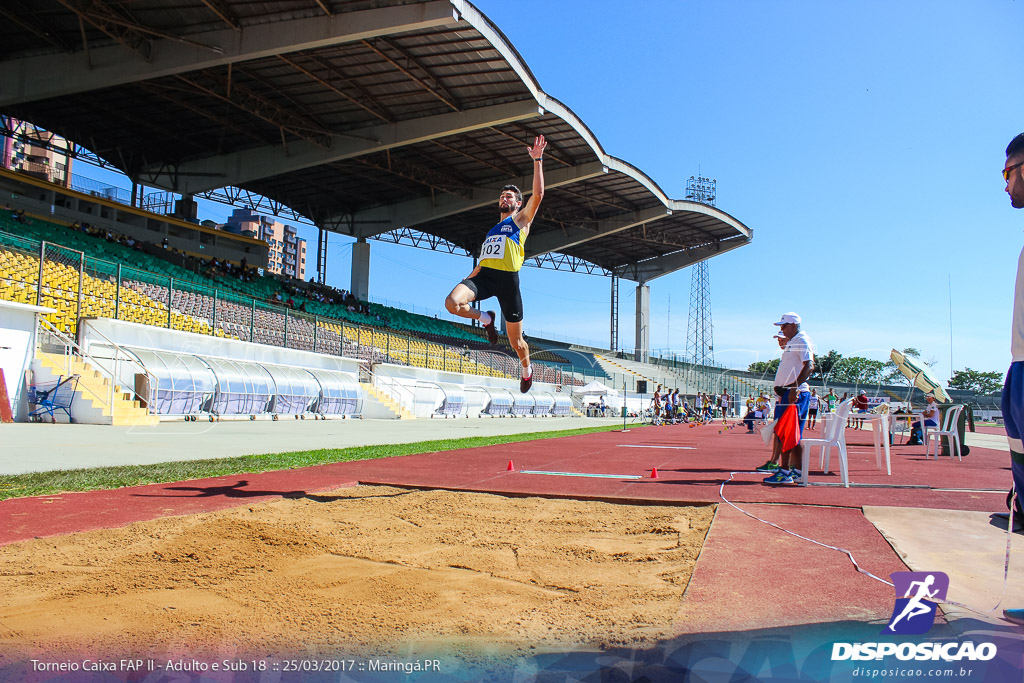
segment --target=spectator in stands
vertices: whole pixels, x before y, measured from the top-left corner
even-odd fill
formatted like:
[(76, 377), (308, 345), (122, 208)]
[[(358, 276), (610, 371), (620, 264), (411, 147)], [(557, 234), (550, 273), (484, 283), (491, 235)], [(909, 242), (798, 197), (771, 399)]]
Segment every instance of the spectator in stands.
[[(925, 426), (938, 428), (939, 422), (939, 410), (933, 393), (928, 393), (926, 396), (926, 405), (922, 413), (923, 422)], [(908, 440), (907, 445), (920, 445), (924, 443), (922, 421), (913, 421), (911, 429), (911, 438)]]
[(290, 309), (294, 309), (295, 305), (294, 299), (290, 296), (289, 297), (285, 302), (285, 305)]
[(164, 237), (161, 244), (162, 248), (167, 249), (169, 245), (168, 238)]
[[(1001, 407), (1010, 449), (1011, 471), (1016, 510), (1019, 516), (1024, 509), (1024, 443), (1021, 438), (1024, 425), (1024, 250), (1019, 260), (1014, 292), (1011, 335), (1011, 364), (1006, 377), (1001, 400)], [(1012, 208), (1024, 209), (1024, 136), (1022, 132), (1014, 137), (1006, 148), (1006, 158), (1002, 174), (1006, 184), (1005, 191), (1009, 194)], [(1017, 624), (1024, 624), (1024, 608), (1007, 608), (1002, 611), (1005, 618)]]
[(279, 291), (275, 291), (270, 300), (271, 302), (276, 303), (283, 303), (283, 298)]

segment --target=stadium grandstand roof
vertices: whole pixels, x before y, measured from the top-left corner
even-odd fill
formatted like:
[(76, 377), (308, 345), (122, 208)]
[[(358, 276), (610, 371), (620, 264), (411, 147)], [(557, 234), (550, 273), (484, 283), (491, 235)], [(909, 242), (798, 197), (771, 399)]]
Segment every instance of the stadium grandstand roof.
[(193, 196), (224, 187), (241, 188), (292, 208), (319, 227), (359, 238), (395, 236), (405, 229), (477, 253), (487, 228), (494, 222), (497, 190), (510, 181), (528, 190), (532, 169), (524, 148), (538, 133), (547, 136), (545, 201), (527, 244), (527, 258), (561, 253), (627, 279), (646, 281), (750, 242), (752, 231), (727, 213), (702, 203), (669, 199), (652, 179), (625, 161), (607, 155), (586, 125), (566, 106), (542, 90), (523, 60), (498, 28), (466, 0), (277, 0), (12, 0), (0, 6), (0, 112), (48, 129), (89, 148), (140, 184)]

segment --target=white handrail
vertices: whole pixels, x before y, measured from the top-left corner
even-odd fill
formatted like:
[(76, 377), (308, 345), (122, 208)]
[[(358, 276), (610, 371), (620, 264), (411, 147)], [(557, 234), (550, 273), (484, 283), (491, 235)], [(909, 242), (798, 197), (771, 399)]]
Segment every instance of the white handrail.
[[(56, 338), (63, 347), (63, 351), (66, 374), (71, 374), (71, 358), (75, 351), (86, 362), (109, 378), (108, 396), (101, 397), (86, 384), (80, 382), (79, 385), (101, 400), (106, 400), (110, 407), (111, 417), (114, 418), (114, 395), (120, 373), (120, 362), (128, 362), (139, 368), (149, 381), (151, 396), (157, 389), (159, 380), (129, 351), (112, 341), (97, 330), (91, 328), (91, 334), (95, 334), (114, 349), (113, 369), (108, 369), (99, 358), (88, 353), (74, 340), (41, 317), (40, 326), (44, 332)], [(143, 398), (132, 385), (129, 390), (140, 402), (145, 404), (148, 413), (153, 413), (153, 403), (148, 396)], [(37, 346), (41, 343), (41, 334)]]
[[(375, 373), (372, 373), (372, 382), (375, 386), (379, 386), (386, 389), (391, 396), (397, 400), (399, 406), (407, 410), (411, 413), (415, 413), (415, 395), (410, 389), (392, 377)], [(405, 397), (408, 393), (408, 399)]]

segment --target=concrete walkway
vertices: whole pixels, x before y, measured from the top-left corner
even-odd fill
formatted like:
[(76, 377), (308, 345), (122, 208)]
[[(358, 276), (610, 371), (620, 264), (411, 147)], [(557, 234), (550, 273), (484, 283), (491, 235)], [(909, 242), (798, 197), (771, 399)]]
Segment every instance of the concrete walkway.
[(967, 432), (965, 435), (965, 443), (970, 447), (975, 447), (984, 448), (1009, 452), (1009, 445), (1005, 434), (992, 434), (977, 432)]
[(622, 418), (571, 418), (503, 418), (387, 420), (310, 420), (191, 422), (175, 421), (149, 427), (117, 427), (97, 425), (37, 424), (21, 423), (0, 425), (0, 475), (122, 465), (142, 465), (174, 461), (210, 459), (249, 455), (385, 444), (396, 444), (422, 441), (575, 429), (620, 423)]

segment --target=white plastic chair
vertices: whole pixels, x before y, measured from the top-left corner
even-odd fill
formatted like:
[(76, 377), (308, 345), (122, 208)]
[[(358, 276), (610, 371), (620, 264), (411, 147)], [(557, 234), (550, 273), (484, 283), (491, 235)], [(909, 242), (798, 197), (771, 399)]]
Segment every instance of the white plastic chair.
[(943, 435), (950, 439), (950, 457), (952, 459), (954, 444), (958, 460), (962, 461), (960, 443), (958, 429), (958, 421), (959, 415), (964, 407), (961, 403), (948, 408), (945, 415), (942, 428), (929, 431), (925, 431), (926, 460), (931, 453), (931, 446), (933, 438), (935, 445), (935, 458), (937, 461), (940, 448), (940, 440)]
[(849, 398), (838, 405), (826, 428), (823, 438), (817, 439), (802, 439), (803, 448), (801, 485), (807, 485), (810, 454), (811, 449), (819, 445), (822, 449), (819, 466), (826, 474), (829, 470), (829, 461), (832, 448), (836, 448), (839, 453), (841, 476), (845, 487), (849, 487), (847, 451), (845, 439), (845, 432), (847, 419), (851, 412), (854, 400)]

